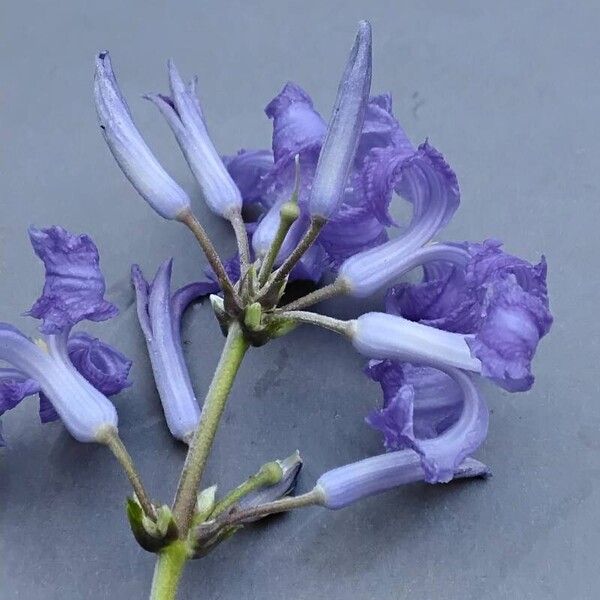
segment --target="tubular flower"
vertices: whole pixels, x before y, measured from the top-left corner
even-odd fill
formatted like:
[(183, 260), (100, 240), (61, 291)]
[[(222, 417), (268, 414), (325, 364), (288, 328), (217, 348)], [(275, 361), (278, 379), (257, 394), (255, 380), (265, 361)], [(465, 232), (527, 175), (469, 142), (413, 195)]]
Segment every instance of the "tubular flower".
[(544, 257), (536, 266), (504, 252), (499, 241), (487, 240), (482, 243), (440, 244), (415, 252), (404, 259), (411, 266), (423, 265), (423, 280), (417, 284), (402, 283), (388, 290), (386, 306), (387, 311), (437, 329), (464, 334), (473, 357), (481, 361), (481, 373), (509, 391), (522, 391), (530, 388), (534, 380), (531, 370), (531, 363), (540, 339), (549, 331), (552, 321), (548, 306), (546, 279), (547, 268)]
[(115, 316), (118, 309), (103, 298), (105, 287), (96, 247), (87, 235), (76, 236), (59, 227), (53, 227), (46, 229), (30, 229), (30, 238), (35, 251), (45, 264), (46, 278), (43, 293), (28, 313), (43, 320), (40, 330), (44, 333), (43, 348), (34, 343), (15, 328), (7, 324), (0, 324), (0, 359), (11, 365), (11, 369), (0, 369), (0, 414), (14, 407), (24, 398), (36, 393), (40, 393), (40, 416), (43, 423), (60, 417), (70, 434), (81, 442), (98, 441), (98, 437), (106, 427), (117, 427), (117, 416), (114, 407), (106, 396), (115, 394), (130, 385), (127, 379), (131, 363), (126, 357), (108, 345), (84, 333), (70, 334), (72, 327), (81, 320), (101, 321)]
[(151, 94), (144, 96), (156, 105), (168, 122), (195, 177), (202, 189), (207, 204), (212, 211), (224, 217), (229, 217), (233, 211), (241, 209), (242, 203), (241, 193), (229, 174), (216, 150), (207, 130), (203, 113), (196, 94), (196, 79), (192, 79), (188, 84), (184, 83), (173, 62), (169, 61), (168, 66), (171, 95)]
[(96, 67), (94, 79), (94, 96), (98, 117), (104, 138), (120, 168), (140, 195), (165, 219), (175, 219), (190, 208), (190, 200), (182, 188), (169, 176), (149, 149), (133, 122), (131, 114), (117, 83), (111, 64), (109, 53), (105, 51), (98, 54), (96, 58)]
[(343, 199), (349, 172), (354, 160), (363, 125), (370, 92), (372, 64), (371, 25), (363, 20), (359, 25), (359, 30), (339, 86), (332, 116), (318, 161), (309, 202), (309, 211), (311, 215), (328, 219), (339, 207)]
[(150, 285), (146, 282), (138, 265), (133, 265), (131, 275), (136, 294), (138, 319), (145, 337), (156, 384), (169, 430), (175, 438), (188, 442), (198, 424), (200, 416), (200, 407), (193, 391), (189, 375), (183, 354), (180, 330), (182, 314), (192, 301), (214, 291), (215, 287), (212, 282), (190, 283), (171, 295), (172, 258), (162, 263)]
[[(439, 387), (439, 394), (431, 394), (431, 390), (421, 393), (419, 389), (420, 377), (413, 377), (412, 383), (402, 382), (403, 376), (398, 374), (398, 388), (381, 410), (370, 415), (367, 422), (383, 433), (388, 453), (337, 468), (322, 475), (317, 482), (323, 505), (332, 509), (342, 508), (358, 500), (407, 483), (424, 480), (430, 483), (447, 482), (456, 477), (485, 476), (489, 473), (485, 465), (467, 457), (484, 441), (487, 432), (488, 410), (468, 375), (457, 369), (447, 369), (446, 380)], [(430, 437), (418, 437), (417, 421), (430, 421), (425, 430), (427, 435), (431, 426), (438, 434)], [(451, 397), (455, 397), (457, 387), (462, 396), (462, 404), (448, 406), (448, 398), (444, 398), (445, 386), (450, 388)], [(449, 417), (440, 421), (434, 416), (436, 409), (450, 410)]]

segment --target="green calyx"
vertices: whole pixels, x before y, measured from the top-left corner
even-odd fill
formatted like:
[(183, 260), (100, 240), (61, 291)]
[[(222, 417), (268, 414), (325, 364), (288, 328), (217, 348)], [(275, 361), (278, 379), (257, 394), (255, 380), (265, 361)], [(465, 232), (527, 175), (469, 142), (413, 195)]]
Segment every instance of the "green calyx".
[(164, 504), (156, 510), (157, 519), (153, 521), (146, 516), (138, 500), (134, 497), (127, 498), (126, 511), (132, 533), (141, 547), (149, 552), (156, 553), (169, 544), (178, 538), (178, 530), (170, 508)]

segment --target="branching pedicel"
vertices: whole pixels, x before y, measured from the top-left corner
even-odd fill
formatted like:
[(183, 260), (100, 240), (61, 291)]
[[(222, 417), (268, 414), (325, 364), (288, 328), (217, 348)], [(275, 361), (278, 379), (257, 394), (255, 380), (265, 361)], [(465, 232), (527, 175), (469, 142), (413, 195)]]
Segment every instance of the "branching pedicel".
[[(440, 153), (427, 142), (415, 149), (393, 116), (390, 95), (371, 96), (371, 27), (362, 21), (339, 87), (330, 125), (325, 123), (302, 88), (289, 82), (265, 110), (274, 125), (272, 150), (244, 151), (222, 160), (213, 145), (195, 92), (196, 80), (186, 85), (172, 62), (168, 64), (170, 95), (147, 94), (167, 120), (212, 212), (231, 221), (240, 252), (223, 263), (193, 212), (187, 194), (162, 168), (138, 132), (116, 80), (107, 51), (97, 55), (94, 94), (102, 132), (118, 164), (138, 192), (162, 217), (184, 223), (197, 239), (209, 262), (208, 280), (188, 285), (171, 295), (170, 285), (172, 260), (165, 260), (149, 285), (136, 265), (131, 269), (140, 321), (170, 433), (190, 446), (172, 505), (152, 501), (117, 433), (117, 413), (107, 397), (124, 389), (131, 364), (122, 354), (84, 333), (70, 334), (72, 326), (84, 319), (99, 321), (115, 316), (117, 308), (105, 300), (96, 247), (87, 236), (75, 236), (58, 227), (30, 231), (32, 244), (47, 268), (44, 292), (28, 314), (43, 320), (44, 347), (34, 344), (10, 325), (0, 324), (0, 359), (12, 365), (0, 371), (0, 411), (5, 412), (29, 395), (39, 393), (42, 421), (60, 418), (77, 441), (105, 443), (117, 457), (136, 492), (126, 505), (131, 528), (141, 547), (158, 555), (151, 598), (174, 599), (185, 562), (205, 555), (245, 525), (267, 515), (313, 505), (336, 509), (399, 485), (422, 480), (431, 483), (488, 475), (487, 467), (471, 457), (486, 437), (489, 413), (476, 387), (477, 376), (487, 377), (511, 392), (529, 389), (533, 383), (530, 367), (538, 342), (550, 329), (544, 258), (537, 266), (503, 252), (500, 242), (431, 243), (433, 238), (448, 222), (460, 204), (457, 178)], [(383, 406), (366, 417), (367, 424), (383, 433), (385, 453), (323, 473), (311, 491), (290, 497), (302, 462), (298, 453), (264, 465), (257, 473), (218, 500), (216, 486), (199, 491), (203, 473), (234, 378), (248, 349), (285, 334), (301, 323), (324, 327), (347, 338), (369, 360), (366, 375), (382, 384)], [(203, 405), (195, 399), (181, 346), (180, 325), (182, 312), (192, 300), (208, 294), (227, 340)], [(385, 309), (343, 322), (305, 309), (326, 298), (344, 294), (363, 298), (388, 287)], [(396, 226), (389, 208), (394, 192), (412, 204), (413, 216), (404, 233), (389, 240), (388, 228)], [(290, 281), (332, 282), (282, 307), (282, 298)], [(257, 222), (244, 224), (241, 211), (250, 204), (263, 211)], [(402, 283), (403, 274), (421, 267), (421, 283)]]

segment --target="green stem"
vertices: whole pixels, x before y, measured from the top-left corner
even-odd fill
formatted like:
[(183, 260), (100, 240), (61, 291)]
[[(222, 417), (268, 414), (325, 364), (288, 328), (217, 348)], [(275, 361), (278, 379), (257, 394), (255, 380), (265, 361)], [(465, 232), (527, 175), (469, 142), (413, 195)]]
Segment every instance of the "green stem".
[(274, 485), (280, 482), (283, 476), (283, 471), (281, 466), (275, 460), (262, 466), (260, 470), (230, 492), (216, 504), (209, 518), (212, 519), (221, 514), (240, 500), (252, 492), (261, 488)]
[(354, 321), (343, 321), (324, 315), (307, 311), (282, 311), (270, 315), (269, 320), (276, 322), (279, 320), (286, 322), (290, 320), (298, 322), (322, 327), (348, 337), (352, 335)]
[(132, 458), (119, 436), (117, 428), (112, 427), (107, 427), (98, 434), (97, 438), (99, 442), (104, 444), (109, 448), (120, 464), (130, 483), (145, 514), (154, 521), (156, 521), (156, 512), (144, 487), (139, 474), (136, 468)]
[(290, 254), (283, 263), (273, 274), (273, 275), (266, 285), (266, 291), (261, 295), (267, 297), (281, 286), (294, 267), (310, 247), (314, 243), (326, 222), (322, 217), (312, 217), (309, 227), (297, 246)]
[(330, 284), (314, 291), (286, 305), (282, 306), (279, 310), (284, 311), (289, 311), (301, 309), (308, 307), (325, 300), (347, 292), (348, 290), (347, 284), (342, 279), (338, 279)]
[(249, 520), (253, 520), (275, 514), (288, 511), (299, 508), (314, 506), (318, 506), (323, 504), (323, 493), (317, 488), (299, 496), (292, 496), (283, 498), (251, 508), (234, 512), (223, 521), (228, 526), (232, 526)]
[(241, 266), (241, 275), (243, 276), (250, 263), (249, 239), (240, 210), (235, 210), (230, 215), (229, 220), (234, 231), (237, 243)]
[(272, 271), (273, 266), (276, 260), (282, 245), (292, 225), (299, 216), (299, 210), (296, 203), (288, 202), (283, 205), (280, 211), (280, 220), (277, 232), (261, 265), (259, 273), (259, 284), (264, 285)]
[(191, 525), (197, 496), (197, 492), (225, 405), (236, 375), (248, 347), (247, 343), (237, 322), (233, 322), (230, 326), (225, 346), (204, 403), (199, 424), (190, 445), (179, 483), (173, 506), (173, 514), (180, 531), (181, 538), (185, 538)]
[(186, 210), (178, 216), (178, 220), (187, 226), (196, 238), (206, 257), (218, 280), (225, 297), (230, 297), (234, 302), (239, 303), (239, 300), (231, 282), (225, 270), (221, 260), (215, 248), (203, 227), (191, 210)]
[(188, 557), (187, 550), (184, 542), (180, 541), (176, 541), (159, 552), (155, 567), (150, 598), (150, 600), (175, 600), (179, 583), (186, 562)]

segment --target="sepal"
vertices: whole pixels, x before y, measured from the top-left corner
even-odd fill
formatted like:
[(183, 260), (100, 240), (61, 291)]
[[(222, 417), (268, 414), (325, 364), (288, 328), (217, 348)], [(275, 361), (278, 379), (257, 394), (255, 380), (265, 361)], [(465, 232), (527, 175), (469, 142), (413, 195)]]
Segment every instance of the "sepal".
[(157, 520), (153, 521), (144, 514), (143, 510), (136, 497), (127, 497), (126, 511), (132, 533), (140, 546), (148, 552), (157, 553), (163, 548), (178, 538), (178, 529), (172, 514), (171, 510), (168, 506), (164, 505), (157, 509)]

